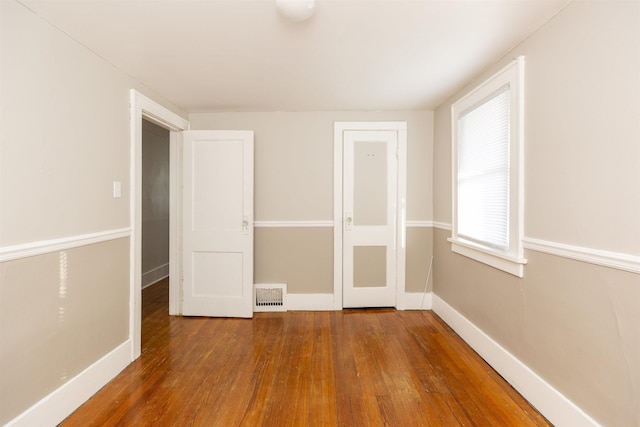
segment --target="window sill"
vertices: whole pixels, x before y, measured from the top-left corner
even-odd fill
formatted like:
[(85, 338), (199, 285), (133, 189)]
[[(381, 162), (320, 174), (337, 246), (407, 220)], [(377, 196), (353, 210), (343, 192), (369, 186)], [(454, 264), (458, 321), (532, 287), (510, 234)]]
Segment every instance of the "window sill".
[(451, 244), (451, 251), (483, 263), (516, 276), (522, 278), (524, 274), (524, 266), (528, 261), (524, 258), (515, 257), (505, 254), (499, 253), (472, 243), (467, 241), (450, 238), (448, 240)]

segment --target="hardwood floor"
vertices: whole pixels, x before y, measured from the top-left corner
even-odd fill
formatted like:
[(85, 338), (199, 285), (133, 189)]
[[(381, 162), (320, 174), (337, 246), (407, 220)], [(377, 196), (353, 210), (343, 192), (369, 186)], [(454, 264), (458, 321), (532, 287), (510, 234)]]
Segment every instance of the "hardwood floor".
[(430, 311), (397, 311), (390, 309), (346, 310), (339, 312), (256, 313), (254, 319), (184, 318), (167, 316), (168, 283), (164, 281), (144, 290), (142, 355), (60, 425), (65, 426), (402, 426), (544, 426), (551, 425), (453, 332), (446, 324)]

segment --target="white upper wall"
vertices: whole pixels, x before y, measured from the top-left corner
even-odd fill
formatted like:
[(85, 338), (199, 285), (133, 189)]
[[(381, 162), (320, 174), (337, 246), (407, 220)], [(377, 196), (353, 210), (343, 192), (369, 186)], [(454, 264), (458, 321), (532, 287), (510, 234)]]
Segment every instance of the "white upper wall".
[(640, 2), (579, 2), (571, 6), (572, 13), (562, 14), (548, 24), (532, 43), (528, 43), (517, 50), (527, 55), (526, 88), (527, 93), (525, 154), (526, 208), (525, 226), (527, 236), (612, 251), (640, 255), (640, 96)]
[(436, 110), (435, 123), (434, 220), (451, 223), (451, 103), (517, 56), (526, 55), (525, 85), (525, 235), (529, 237), (590, 248), (636, 255), (640, 254), (640, 122), (638, 118), (640, 107), (640, 3), (627, 1), (577, 1), (490, 69)]
[[(1, 90), (2, 126), (0, 133), (0, 196), (0, 245), (5, 246), (95, 232), (129, 227), (129, 173), (130, 167), (129, 92), (131, 88), (150, 93), (140, 85), (14, 0), (2, 0)], [(122, 182), (122, 199), (112, 198), (113, 180)], [(180, 112), (166, 102), (167, 107)]]

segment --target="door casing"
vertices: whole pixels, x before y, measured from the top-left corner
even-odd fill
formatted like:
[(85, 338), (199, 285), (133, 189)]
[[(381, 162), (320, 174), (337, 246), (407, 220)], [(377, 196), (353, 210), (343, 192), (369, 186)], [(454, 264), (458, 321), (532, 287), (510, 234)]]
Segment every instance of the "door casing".
[(344, 224), (343, 205), (343, 157), (344, 149), (343, 136), (345, 131), (368, 131), (385, 130), (397, 131), (398, 136), (397, 161), (396, 240), (396, 309), (405, 310), (405, 272), (406, 250), (406, 175), (407, 153), (407, 127), (406, 122), (335, 122), (334, 127), (334, 308), (340, 311), (343, 307), (343, 228)]
[(181, 146), (181, 132), (189, 129), (190, 122), (133, 89), (130, 92), (130, 150), (130, 222), (131, 226), (130, 249), (130, 315), (129, 338), (131, 345), (131, 360), (138, 358), (141, 353), (141, 308), (142, 292), (141, 288), (142, 248), (141, 236), (142, 228), (142, 122), (143, 118), (170, 131), (170, 195), (169, 254), (170, 289), (169, 294), (169, 314), (180, 314), (180, 308), (180, 227), (180, 206)]

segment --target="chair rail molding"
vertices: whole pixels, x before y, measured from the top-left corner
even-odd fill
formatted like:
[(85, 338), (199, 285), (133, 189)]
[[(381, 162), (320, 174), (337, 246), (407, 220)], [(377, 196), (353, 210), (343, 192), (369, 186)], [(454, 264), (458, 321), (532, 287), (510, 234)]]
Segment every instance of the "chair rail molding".
[(583, 247), (527, 237), (523, 239), (523, 248), (553, 255), (575, 260), (603, 266), (635, 273), (640, 273), (640, 256)]
[(28, 257), (36, 256), (59, 251), (67, 250), (92, 244), (100, 243), (121, 238), (131, 237), (131, 227), (110, 230), (46, 240), (37, 241), (5, 247), (0, 247), (0, 262), (10, 261)]

